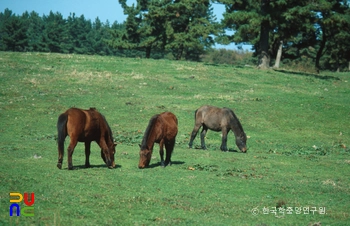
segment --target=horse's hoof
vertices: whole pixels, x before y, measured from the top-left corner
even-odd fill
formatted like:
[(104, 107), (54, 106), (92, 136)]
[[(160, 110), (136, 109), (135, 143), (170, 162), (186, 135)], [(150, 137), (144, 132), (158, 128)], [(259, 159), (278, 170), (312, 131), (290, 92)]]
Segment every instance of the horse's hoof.
[(69, 170), (73, 170), (73, 166), (69, 166), (68, 169)]
[(57, 164), (58, 169), (62, 169), (62, 164), (60, 163)]
[(92, 166), (89, 164), (84, 166), (87, 168), (90, 168)]

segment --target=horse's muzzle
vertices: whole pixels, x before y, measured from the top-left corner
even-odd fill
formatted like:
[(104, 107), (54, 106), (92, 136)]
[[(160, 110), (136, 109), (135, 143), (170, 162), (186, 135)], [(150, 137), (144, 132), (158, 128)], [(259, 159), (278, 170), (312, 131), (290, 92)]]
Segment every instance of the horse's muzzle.
[(112, 164), (107, 167), (110, 169), (116, 168), (115, 167), (115, 163), (113, 162)]

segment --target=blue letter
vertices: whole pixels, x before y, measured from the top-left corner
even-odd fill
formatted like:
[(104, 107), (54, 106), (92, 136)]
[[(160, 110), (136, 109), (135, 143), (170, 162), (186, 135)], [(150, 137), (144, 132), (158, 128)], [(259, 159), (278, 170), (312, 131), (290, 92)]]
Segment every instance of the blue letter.
[(11, 205), (9, 211), (10, 216), (13, 216), (13, 207), (16, 207), (16, 216), (20, 216), (20, 206), (16, 203), (15, 203)]

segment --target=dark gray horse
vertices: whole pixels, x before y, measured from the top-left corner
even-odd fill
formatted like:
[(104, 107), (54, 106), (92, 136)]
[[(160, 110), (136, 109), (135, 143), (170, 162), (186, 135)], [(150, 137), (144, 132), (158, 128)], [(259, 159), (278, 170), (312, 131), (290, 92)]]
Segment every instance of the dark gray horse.
[(222, 131), (222, 143), (220, 149), (223, 151), (227, 151), (227, 135), (230, 130), (232, 130), (236, 138), (236, 144), (239, 149), (243, 152), (247, 151), (246, 143), (247, 137), (240, 122), (232, 110), (228, 108), (220, 108), (212, 106), (204, 105), (195, 111), (195, 125), (190, 138), (189, 147), (192, 148), (193, 142), (195, 138), (200, 127), (203, 127), (201, 133), (201, 145), (202, 149), (206, 149), (205, 142), (205, 136), (208, 129), (212, 130), (217, 132)]

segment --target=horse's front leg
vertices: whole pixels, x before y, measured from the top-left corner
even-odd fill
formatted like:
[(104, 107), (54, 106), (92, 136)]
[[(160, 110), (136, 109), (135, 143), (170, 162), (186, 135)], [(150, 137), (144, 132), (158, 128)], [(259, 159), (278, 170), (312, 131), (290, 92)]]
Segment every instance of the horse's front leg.
[(161, 166), (163, 167), (165, 166), (164, 161), (164, 140), (162, 139), (159, 144), (160, 149), (159, 152), (161, 160)]
[(201, 132), (201, 145), (202, 149), (206, 150), (207, 149), (205, 143), (205, 138), (208, 128), (204, 125), (203, 124), (203, 128)]
[(74, 151), (74, 147), (75, 148), (77, 144), (77, 140), (72, 137), (74, 136), (71, 136), (71, 140), (69, 145), (68, 148), (68, 170), (73, 170), (72, 157)]
[(228, 151), (227, 146), (227, 135), (229, 131), (225, 128), (222, 128), (222, 143), (220, 148), (222, 152), (223, 150), (224, 152)]
[(91, 150), (91, 142), (87, 141), (85, 143), (85, 158), (86, 156), (85, 167), (87, 168), (91, 167), (90, 166), (89, 158)]

